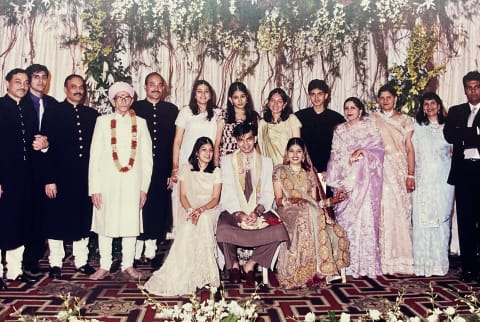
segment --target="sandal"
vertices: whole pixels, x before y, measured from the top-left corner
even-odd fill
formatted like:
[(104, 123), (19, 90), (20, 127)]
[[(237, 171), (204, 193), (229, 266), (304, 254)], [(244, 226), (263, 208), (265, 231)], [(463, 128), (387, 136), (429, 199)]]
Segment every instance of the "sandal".
[(88, 277), (92, 280), (101, 280), (108, 276), (109, 274), (109, 270), (103, 269), (104, 268), (99, 268), (96, 272)]
[(132, 278), (136, 280), (141, 279), (143, 277), (142, 273), (139, 272), (132, 266), (122, 271), (126, 274)]

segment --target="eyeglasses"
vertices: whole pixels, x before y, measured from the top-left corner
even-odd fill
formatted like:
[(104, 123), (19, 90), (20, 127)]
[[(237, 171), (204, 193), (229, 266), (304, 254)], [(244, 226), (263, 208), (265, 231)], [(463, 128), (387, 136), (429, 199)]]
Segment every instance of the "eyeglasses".
[(123, 102), (127, 103), (131, 101), (132, 99), (132, 97), (130, 96), (117, 96), (119, 97), (114, 97), (114, 100), (117, 102)]

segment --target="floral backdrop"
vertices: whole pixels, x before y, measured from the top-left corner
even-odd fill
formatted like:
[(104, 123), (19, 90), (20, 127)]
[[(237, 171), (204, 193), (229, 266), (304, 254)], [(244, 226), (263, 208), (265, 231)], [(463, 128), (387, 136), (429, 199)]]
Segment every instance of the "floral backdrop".
[[(271, 89), (282, 86), (291, 96), (295, 110), (308, 104), (306, 86), (311, 78), (323, 78), (333, 87), (332, 102), (337, 109), (347, 96), (356, 95), (368, 102), (375, 101), (375, 93), (380, 85), (390, 82), (397, 87), (403, 113), (413, 113), (418, 94), (426, 89), (439, 91), (441, 96), (447, 97), (447, 105), (461, 101), (461, 75), (472, 69), (478, 69), (478, 32), (472, 31), (478, 28), (480, 0), (229, 0), (9, 0), (0, 1), (0, 21), (3, 25), (0, 37), (0, 60), (2, 76), (13, 67), (22, 67), (34, 62), (46, 64), (52, 72), (51, 92), (59, 98), (63, 97), (63, 78), (73, 71), (86, 76), (89, 87), (90, 104), (107, 111), (106, 91), (111, 83), (117, 80), (132, 81), (139, 95), (143, 95), (143, 78), (150, 71), (159, 71), (166, 79), (171, 89), (169, 100), (181, 106), (187, 102), (191, 85), (195, 79), (204, 78), (210, 81), (216, 90), (219, 106), (224, 106), (229, 83), (236, 80), (244, 81), (252, 92), (258, 110)], [(454, 68), (461, 62), (462, 69)]]

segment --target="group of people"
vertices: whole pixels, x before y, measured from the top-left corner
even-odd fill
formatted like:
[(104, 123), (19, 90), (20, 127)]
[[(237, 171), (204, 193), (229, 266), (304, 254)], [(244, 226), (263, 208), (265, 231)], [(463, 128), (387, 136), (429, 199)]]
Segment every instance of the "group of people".
[[(51, 278), (60, 278), (65, 241), (72, 241), (76, 269), (96, 281), (109, 276), (113, 238), (122, 237), (122, 271), (135, 280), (142, 277), (135, 264), (150, 263), (155, 274), (145, 283), (145, 290), (157, 295), (185, 295), (205, 286), (220, 286), (219, 266), (228, 269), (230, 282), (255, 286), (255, 265), (269, 268), (270, 283), (291, 289), (336, 280), (345, 272), (354, 277), (387, 274), (445, 275), (448, 271), (448, 247), (454, 190), (456, 195), (463, 280), (478, 280), (479, 210), (474, 198), (479, 191), (480, 153), (480, 117), (475, 117), (480, 101), (480, 73), (476, 71), (466, 74), (463, 83), (468, 103), (450, 108), (447, 116), (440, 96), (430, 92), (421, 95), (416, 120), (396, 112), (396, 90), (387, 84), (378, 90), (379, 111), (368, 115), (361, 100), (353, 96), (344, 101), (344, 116), (328, 108), (330, 89), (324, 81), (316, 79), (309, 82), (308, 91), (312, 106), (294, 113), (288, 95), (280, 87), (271, 91), (260, 116), (255, 110), (250, 93), (242, 82), (230, 84), (226, 109), (217, 108), (213, 87), (206, 80), (197, 80), (192, 87), (189, 104), (181, 109), (166, 101), (168, 89), (163, 77), (155, 71), (146, 76), (144, 88), (147, 98), (136, 101), (134, 88), (126, 82), (115, 82), (107, 91), (114, 113), (99, 116), (95, 110), (85, 106), (85, 80), (77, 74), (65, 78), (65, 102), (59, 102), (45, 93), (49, 72), (45, 66), (34, 64), (25, 70), (15, 69), (7, 74), (7, 93), (0, 101), (0, 135), (6, 139), (7, 149), (0, 159), (0, 218), (9, 228), (0, 237), (0, 248), (5, 251), (8, 280), (18, 279), (29, 283), (38, 279), (38, 261), (45, 252), (45, 238), (48, 242)], [(98, 235), (100, 265), (96, 270), (88, 264), (88, 238), (93, 231)], [(156, 255), (156, 243), (165, 239), (168, 232), (175, 238), (162, 265)], [(239, 259), (239, 249), (249, 249), (248, 258)], [(2, 279), (1, 289), (7, 288), (7, 282)]]

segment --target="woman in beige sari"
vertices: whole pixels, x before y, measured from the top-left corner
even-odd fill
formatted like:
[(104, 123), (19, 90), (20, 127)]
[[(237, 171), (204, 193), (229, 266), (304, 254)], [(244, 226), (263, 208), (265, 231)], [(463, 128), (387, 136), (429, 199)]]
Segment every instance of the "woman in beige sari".
[(382, 270), (383, 274), (393, 274), (397, 273), (414, 274), (413, 263), (412, 226), (411, 218), (412, 204), (411, 193), (415, 188), (415, 155), (411, 139), (413, 134), (414, 123), (412, 118), (406, 115), (398, 113), (395, 108), (397, 98), (394, 88), (387, 84), (379, 89), (378, 98), (381, 111), (372, 114), (381, 135), (385, 151), (384, 160), (380, 223), (380, 250)]
[(328, 282), (339, 277), (340, 271), (349, 265), (349, 243), (345, 232), (328, 213), (325, 208), (342, 201), (347, 197), (345, 193), (340, 193), (332, 198), (324, 199), (320, 198), (321, 193), (318, 178), (306, 151), (304, 141), (299, 138), (291, 138), (288, 142), (283, 164), (275, 167), (273, 177), (277, 211), (287, 230), (290, 240), (290, 245), (282, 244), (279, 255), (278, 270), (278, 279), (282, 287), (291, 289), (319, 283), (325, 276)]

